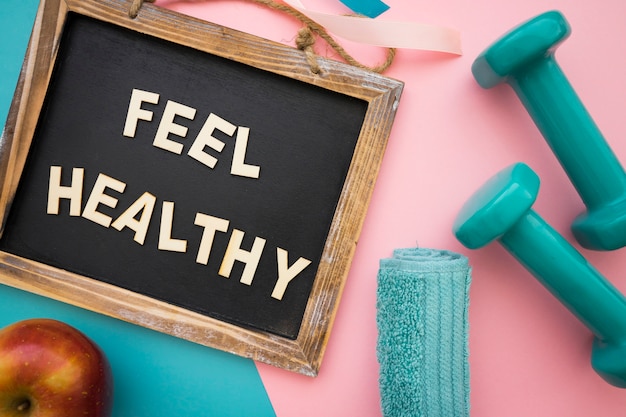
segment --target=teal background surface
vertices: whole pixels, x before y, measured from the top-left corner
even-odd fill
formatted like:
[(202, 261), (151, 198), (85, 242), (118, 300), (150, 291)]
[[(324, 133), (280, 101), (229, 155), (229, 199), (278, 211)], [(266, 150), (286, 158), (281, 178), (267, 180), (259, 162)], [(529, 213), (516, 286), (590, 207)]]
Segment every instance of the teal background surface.
[[(274, 417), (275, 413), (253, 361), (199, 345), (20, 290), (0, 285), (0, 327), (28, 318), (47, 317), (63, 321), (81, 330), (103, 349), (112, 366), (115, 383), (113, 417), (182, 416), (186, 415), (231, 417)], [(3, 0), (0, 12), (0, 116), (2, 128), (6, 119), (21, 67), (39, 0)]]

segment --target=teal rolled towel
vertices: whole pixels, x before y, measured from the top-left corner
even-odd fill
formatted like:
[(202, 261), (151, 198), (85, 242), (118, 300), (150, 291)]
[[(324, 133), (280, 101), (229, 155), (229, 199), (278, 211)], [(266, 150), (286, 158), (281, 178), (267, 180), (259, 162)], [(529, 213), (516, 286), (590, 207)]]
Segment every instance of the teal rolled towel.
[(391, 258), (381, 259), (377, 280), (377, 356), (380, 367), (379, 382), (383, 417), (469, 417), (470, 401), (468, 333), (469, 329), (468, 313), (471, 270), (467, 257), (453, 252), (419, 248), (396, 249)]

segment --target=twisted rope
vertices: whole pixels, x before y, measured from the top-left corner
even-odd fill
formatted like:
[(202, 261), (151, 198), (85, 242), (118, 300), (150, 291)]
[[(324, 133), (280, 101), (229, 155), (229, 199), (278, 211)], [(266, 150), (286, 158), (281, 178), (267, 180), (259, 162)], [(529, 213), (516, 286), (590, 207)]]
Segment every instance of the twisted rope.
[[(308, 63), (313, 73), (317, 74), (321, 72), (313, 47), (316, 41), (315, 34), (325, 41), (344, 61), (353, 66), (378, 73), (381, 73), (388, 69), (393, 62), (396, 52), (396, 48), (388, 48), (386, 59), (381, 64), (371, 67), (363, 64), (350, 55), (346, 50), (329, 35), (325, 28), (298, 10), (286, 4), (278, 2), (274, 0), (250, 0), (274, 10), (280, 11), (292, 16), (304, 24), (303, 28), (299, 30), (295, 42), (298, 49), (304, 52)], [(132, 19), (136, 18), (144, 2), (152, 3), (156, 0), (133, 0), (129, 9), (129, 15)]]

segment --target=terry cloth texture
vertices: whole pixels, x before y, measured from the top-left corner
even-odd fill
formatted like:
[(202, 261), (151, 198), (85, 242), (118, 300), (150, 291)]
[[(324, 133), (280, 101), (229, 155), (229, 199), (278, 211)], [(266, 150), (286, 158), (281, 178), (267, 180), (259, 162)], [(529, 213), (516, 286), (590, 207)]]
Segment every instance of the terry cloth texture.
[(470, 403), (468, 333), (469, 328), (468, 313), (471, 270), (467, 257), (448, 251), (418, 248), (396, 249), (392, 258), (381, 259), (378, 275), (377, 302), (377, 324), (378, 330), (377, 355), (380, 366), (379, 383), (383, 417), (469, 417)]

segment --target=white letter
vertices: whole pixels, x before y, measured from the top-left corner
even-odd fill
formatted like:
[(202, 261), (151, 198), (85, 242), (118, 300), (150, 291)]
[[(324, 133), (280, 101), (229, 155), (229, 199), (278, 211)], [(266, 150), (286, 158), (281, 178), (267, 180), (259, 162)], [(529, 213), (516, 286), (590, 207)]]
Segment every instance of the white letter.
[(248, 165), (244, 162), (246, 153), (249, 133), (249, 128), (240, 126), (237, 133), (234, 150), (233, 160), (231, 168), (231, 174), (253, 178), (259, 178), (260, 166)]
[(251, 286), (266, 240), (258, 237), (256, 237), (251, 251), (242, 250), (240, 246), (243, 240), (244, 232), (234, 229), (231, 236), (223, 261), (218, 273), (224, 277), (229, 278), (235, 261), (239, 261), (245, 264), (244, 270), (241, 277), (240, 282)]
[(176, 252), (186, 252), (187, 246), (187, 241), (180, 239), (173, 239), (171, 236), (173, 220), (174, 202), (165, 201), (162, 206), (162, 210), (158, 248), (160, 250), (166, 250)]
[(187, 135), (188, 129), (187, 127), (174, 123), (175, 116), (180, 116), (190, 120), (194, 119), (196, 113), (196, 109), (172, 101), (168, 101), (165, 108), (163, 115), (153, 142), (153, 145), (160, 148), (180, 155), (183, 149), (183, 145), (168, 138), (169, 134), (171, 133), (183, 138)]
[[(123, 213), (113, 222), (112, 226), (120, 232), (125, 226), (135, 231), (134, 240), (143, 246), (156, 201), (156, 197), (146, 191), (142, 196), (141, 196)], [(141, 211), (141, 216), (138, 221), (135, 218)]]
[(158, 104), (159, 98), (159, 94), (145, 91), (137, 89), (133, 89), (130, 101), (123, 133), (124, 136), (133, 138), (135, 137), (138, 120), (152, 121), (153, 113), (147, 110), (141, 109), (142, 102), (145, 102), (153, 104)]
[(227, 220), (211, 216), (201, 213), (197, 213), (196, 215), (194, 224), (200, 226), (204, 227), (203, 233), (199, 247), (196, 262), (202, 264), (207, 265), (209, 258), (216, 231), (224, 232), (228, 231), (229, 221)]
[(84, 179), (84, 168), (73, 168), (72, 173), (71, 186), (61, 186), (61, 166), (50, 166), (50, 174), (48, 195), (47, 214), (59, 214), (60, 198), (66, 198), (70, 200), (70, 216), (80, 216), (81, 208), (83, 183)]
[(208, 147), (218, 152), (222, 151), (225, 145), (223, 142), (212, 136), (213, 131), (216, 129), (230, 136), (232, 136), (237, 128), (236, 126), (214, 114), (212, 112), (208, 117), (205, 123), (188, 152), (189, 156), (197, 160), (210, 168), (214, 168), (217, 162), (216, 158), (204, 152), (204, 148)]
[(271, 296), (276, 299), (281, 300), (288, 285), (292, 280), (294, 278), (308, 266), (311, 262), (310, 260), (300, 257), (290, 268), (288, 265), (288, 252), (281, 248), (277, 248), (278, 279)]
[(104, 194), (105, 188), (110, 188), (120, 193), (124, 191), (126, 184), (113, 178), (107, 176), (101, 173), (98, 177), (81, 216), (105, 227), (109, 227), (112, 219), (108, 216), (97, 211), (98, 205), (102, 204), (111, 208), (115, 208), (118, 202), (117, 199), (108, 195)]

